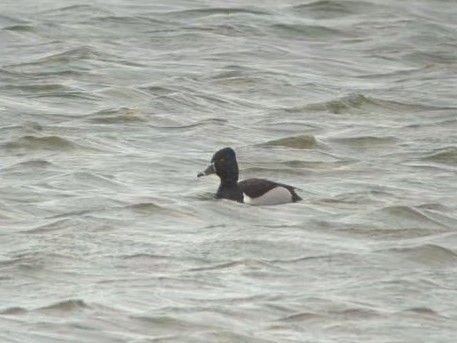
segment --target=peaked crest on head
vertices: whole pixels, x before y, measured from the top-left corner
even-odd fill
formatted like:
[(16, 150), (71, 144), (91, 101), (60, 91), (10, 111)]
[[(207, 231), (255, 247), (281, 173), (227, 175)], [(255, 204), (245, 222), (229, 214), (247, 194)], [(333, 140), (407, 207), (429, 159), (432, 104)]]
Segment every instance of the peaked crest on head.
[(236, 161), (236, 156), (235, 152), (232, 148), (228, 147), (221, 149), (214, 154), (212, 158), (211, 162), (215, 162), (219, 160), (220, 161), (221, 159), (230, 160)]
[(221, 184), (228, 186), (228, 185), (232, 186), (235, 185), (238, 180), (239, 171), (235, 152), (232, 148), (228, 147), (221, 149), (214, 154), (211, 160), (211, 164), (202, 172), (198, 174), (199, 177), (212, 174), (217, 174), (221, 180)]

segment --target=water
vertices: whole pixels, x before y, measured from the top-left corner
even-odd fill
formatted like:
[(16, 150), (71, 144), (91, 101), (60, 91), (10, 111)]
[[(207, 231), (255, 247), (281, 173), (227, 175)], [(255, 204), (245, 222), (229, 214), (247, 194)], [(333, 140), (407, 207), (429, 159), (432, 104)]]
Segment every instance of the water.
[[(330, 1), (119, 1), (5, 1), (0, 4), (0, 181), (0, 341), (5, 342), (369, 342), (453, 342), (457, 336), (457, 195), (456, 11), (454, 1), (391, 1), (378, 0)], [(251, 207), (211, 198), (217, 187), (217, 178), (196, 179), (216, 150), (229, 145), (237, 150), (242, 177), (264, 177), (299, 186), (304, 202), (276, 207)]]

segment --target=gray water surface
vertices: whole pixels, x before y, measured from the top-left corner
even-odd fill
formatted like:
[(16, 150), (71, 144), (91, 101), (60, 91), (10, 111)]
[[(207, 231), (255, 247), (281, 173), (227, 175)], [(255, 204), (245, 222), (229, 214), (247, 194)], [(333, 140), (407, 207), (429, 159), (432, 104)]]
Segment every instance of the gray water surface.
[[(143, 0), (49, 1), (3, 0), (0, 9), (0, 341), (17, 343), (80, 342), (253, 342), (454, 342), (457, 336), (457, 10), (454, 1), (437, 0), (271, 1), (194, 0), (150, 1)], [(303, 202), (273, 207), (253, 207), (212, 198), (218, 184), (217, 178), (195, 178), (217, 149), (231, 145), (237, 151), (242, 177), (263, 177), (298, 186)]]

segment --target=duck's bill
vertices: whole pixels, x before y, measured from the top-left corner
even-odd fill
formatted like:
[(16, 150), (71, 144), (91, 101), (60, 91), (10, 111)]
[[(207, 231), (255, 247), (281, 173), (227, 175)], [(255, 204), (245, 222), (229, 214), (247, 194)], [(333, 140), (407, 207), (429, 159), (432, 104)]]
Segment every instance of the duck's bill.
[(215, 174), (216, 172), (215, 168), (214, 168), (213, 164), (211, 164), (202, 172), (198, 173), (197, 177), (207, 176), (208, 175)]

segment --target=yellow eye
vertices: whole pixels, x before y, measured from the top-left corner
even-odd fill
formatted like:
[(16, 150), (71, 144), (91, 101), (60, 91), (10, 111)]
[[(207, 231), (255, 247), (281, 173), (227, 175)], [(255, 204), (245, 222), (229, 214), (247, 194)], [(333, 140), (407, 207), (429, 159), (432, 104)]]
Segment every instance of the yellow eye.
[(225, 159), (224, 158), (220, 158), (219, 162), (222, 163), (226, 162), (225, 161)]

